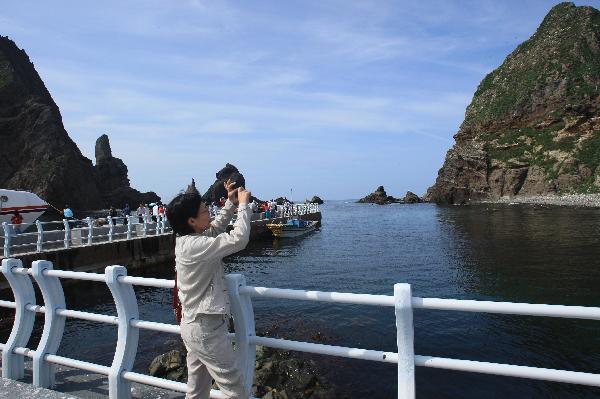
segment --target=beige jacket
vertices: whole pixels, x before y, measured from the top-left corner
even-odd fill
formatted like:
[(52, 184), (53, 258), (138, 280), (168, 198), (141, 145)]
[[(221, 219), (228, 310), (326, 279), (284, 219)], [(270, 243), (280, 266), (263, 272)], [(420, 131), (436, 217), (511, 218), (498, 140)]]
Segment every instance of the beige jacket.
[(183, 322), (189, 323), (193, 321), (198, 314), (229, 314), (229, 298), (224, 278), (224, 266), (222, 258), (245, 248), (249, 240), (251, 211), (247, 204), (241, 204), (238, 209), (238, 215), (232, 231), (228, 234), (226, 230), (229, 222), (232, 218), (234, 211), (234, 204), (228, 200), (209, 228), (201, 234), (194, 234), (177, 237), (175, 247), (175, 256), (177, 273), (178, 295), (183, 308)]

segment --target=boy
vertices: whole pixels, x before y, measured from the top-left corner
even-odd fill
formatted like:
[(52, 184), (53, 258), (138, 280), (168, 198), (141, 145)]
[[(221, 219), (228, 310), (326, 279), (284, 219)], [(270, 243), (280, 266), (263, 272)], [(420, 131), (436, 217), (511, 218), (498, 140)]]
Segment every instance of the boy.
[[(211, 224), (207, 203), (196, 193), (180, 194), (171, 201), (167, 208), (167, 217), (173, 230), (177, 234), (175, 248), (178, 293), (183, 310), (181, 325), (181, 335), (187, 349), (188, 383), (187, 399), (208, 399), (213, 378), (226, 398), (247, 399), (250, 394), (246, 390), (243, 376), (231, 344), (226, 335), (228, 330), (229, 299), (223, 275), (223, 257), (239, 251), (246, 247), (249, 240), (250, 228), (250, 211), (248, 204), (251, 194), (243, 188), (234, 189), (235, 182), (228, 181), (224, 184), (228, 194), (228, 198), (220, 212)], [(227, 225), (232, 218), (235, 206), (238, 206), (238, 217), (230, 234), (226, 232)]]

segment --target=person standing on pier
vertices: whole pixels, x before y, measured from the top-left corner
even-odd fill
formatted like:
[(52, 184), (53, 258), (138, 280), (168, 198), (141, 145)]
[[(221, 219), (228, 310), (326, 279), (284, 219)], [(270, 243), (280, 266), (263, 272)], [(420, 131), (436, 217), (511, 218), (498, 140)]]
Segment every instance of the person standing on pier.
[[(226, 398), (247, 399), (250, 394), (247, 390), (239, 361), (227, 336), (228, 330), (229, 298), (224, 279), (224, 266), (222, 259), (245, 248), (249, 240), (251, 211), (248, 205), (252, 194), (243, 188), (234, 189), (235, 183), (229, 180), (224, 184), (228, 197), (218, 216), (211, 222), (209, 212), (208, 202), (197, 193), (188, 193), (180, 194), (171, 201), (167, 208), (167, 218), (176, 236), (175, 248), (176, 278), (179, 299), (182, 305), (181, 336), (187, 349), (188, 385), (187, 399), (208, 399), (213, 378)], [(237, 205), (237, 219), (230, 233), (225, 232), (233, 214)]]
[(17, 210), (15, 210), (11, 219), (12, 228), (15, 236), (21, 233), (21, 225), (23, 222), (23, 218)]

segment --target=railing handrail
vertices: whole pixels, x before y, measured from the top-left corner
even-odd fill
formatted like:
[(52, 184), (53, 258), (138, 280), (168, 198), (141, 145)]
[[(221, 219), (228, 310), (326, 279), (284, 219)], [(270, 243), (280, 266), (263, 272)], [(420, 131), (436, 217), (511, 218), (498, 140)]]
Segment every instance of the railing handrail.
[[(600, 386), (600, 374), (589, 373), (416, 355), (412, 351), (412, 309), (447, 310), (600, 320), (600, 307), (553, 305), (415, 297), (410, 294), (410, 286), (406, 284), (395, 284), (395, 296), (299, 290), (246, 286), (241, 275), (227, 275), (236, 328), (235, 339), (246, 366), (246, 376), (252, 376), (254, 364), (254, 345), (261, 345), (283, 349), (397, 364), (399, 372), (399, 397), (414, 397), (414, 366), (422, 366), (589, 385)], [(14, 355), (34, 358), (34, 385), (50, 387), (53, 378), (35, 378), (46, 363), (59, 364), (108, 375), (111, 397), (119, 397), (128, 390), (122, 388), (132, 381), (185, 392), (184, 384), (131, 372), (129, 368), (114, 364), (108, 367), (55, 355), (62, 336), (62, 329), (59, 337), (54, 337), (54, 350), (45, 349), (43, 357), (37, 350), (26, 349), (20, 342), (26, 343), (31, 332), (19, 327), (32, 321), (33, 313), (46, 313), (45, 332), (48, 324), (63, 324), (66, 317), (119, 325), (119, 335), (115, 359), (126, 352), (123, 335), (133, 334), (136, 348), (138, 329), (146, 329), (180, 335), (179, 325), (140, 320), (137, 316), (127, 318), (128, 323), (119, 323), (124, 304), (129, 302), (130, 314), (137, 315), (137, 303), (131, 287), (137, 285), (170, 289), (174, 284), (174, 280), (127, 276), (125, 267), (108, 266), (104, 274), (58, 270), (52, 270), (51, 262), (37, 261), (29, 268), (24, 268), (19, 260), (5, 259), (2, 263), (2, 271), (11, 285), (15, 294), (15, 302), (0, 300), (0, 307), (17, 309), (13, 330), (27, 336), (16, 337), (12, 334), (6, 344), (1, 344), (4, 377), (17, 378), (22, 365)], [(254, 332), (254, 319), (251, 301), (252, 297), (263, 297), (363, 305), (395, 307), (399, 353), (345, 347), (256, 336)], [(56, 305), (56, 298), (62, 296), (62, 287), (57, 283), (60, 278), (105, 282), (110, 285), (119, 315), (107, 315), (71, 310)], [(35, 305), (35, 296), (27, 298), (27, 293), (33, 293), (30, 276), (39, 284), (45, 300), (54, 311), (48, 313), (48, 306)], [(219, 391), (213, 391), (210, 397), (220, 397)], [(133, 358), (121, 359), (132, 364)], [(128, 355), (135, 357), (136, 350)]]
[[(128, 240), (133, 238), (134, 230), (136, 238), (147, 237), (150, 232), (155, 235), (170, 234), (172, 230), (164, 214), (155, 216), (149, 214), (143, 215), (135, 215), (133, 213), (129, 216), (123, 216), (99, 218), (105, 220), (107, 224), (99, 226), (93, 225), (96, 220), (89, 217), (82, 219), (64, 219), (60, 221), (49, 221), (43, 222), (38, 220), (33, 223), (12, 224), (6, 222), (2, 223), (2, 231), (4, 235), (0, 236), (4, 241), (4, 258), (8, 258), (13, 255), (11, 249), (26, 247), (35, 247), (35, 252), (42, 252), (45, 244), (56, 244), (62, 242), (65, 249), (76, 245), (81, 246), (91, 245), (101, 239), (107, 239), (109, 243), (118, 240)], [(314, 203), (294, 204), (277, 214), (284, 217), (294, 217), (319, 212), (319, 205)], [(37, 235), (37, 242), (29, 242), (16, 244), (12, 242), (14, 237), (29, 237)], [(15, 234), (15, 228), (21, 229), (26, 226), (33, 226), (37, 226), (37, 231)], [(50, 240), (44, 239), (45, 234), (55, 234), (64, 231), (61, 238)], [(115, 232), (116, 220), (123, 220), (121, 227), (127, 225), (125, 231)], [(58, 224), (63, 227), (52, 230), (45, 230), (43, 225)], [(75, 228), (71, 225), (85, 222), (85, 226)], [(95, 232), (108, 230), (106, 234), (95, 234)], [(156, 217), (156, 222), (152, 222), (152, 217)], [(132, 226), (141, 226), (140, 230)], [(83, 237), (86, 231), (88, 236)], [(142, 222), (137, 221), (142, 217)], [(75, 238), (74, 232), (78, 232)]]

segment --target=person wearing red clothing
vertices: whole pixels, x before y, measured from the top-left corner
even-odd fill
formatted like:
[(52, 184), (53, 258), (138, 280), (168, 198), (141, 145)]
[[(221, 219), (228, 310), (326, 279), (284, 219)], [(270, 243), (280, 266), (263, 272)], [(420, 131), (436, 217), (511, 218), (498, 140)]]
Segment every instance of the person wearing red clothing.
[(14, 211), (12, 218), (11, 216), (11, 222), (13, 230), (15, 234), (20, 234), (21, 232), (21, 225), (23, 221), (23, 217), (20, 215), (18, 211)]

